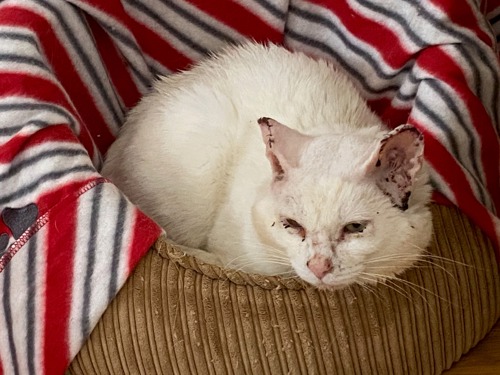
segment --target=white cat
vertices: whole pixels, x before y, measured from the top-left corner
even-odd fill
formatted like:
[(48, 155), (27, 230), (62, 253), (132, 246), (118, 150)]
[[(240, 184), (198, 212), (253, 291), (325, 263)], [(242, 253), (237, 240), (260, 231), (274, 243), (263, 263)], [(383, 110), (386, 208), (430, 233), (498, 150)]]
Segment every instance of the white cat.
[(432, 228), (429, 207), (430, 189), (423, 162), (423, 137), (414, 127), (405, 124), (390, 132), (370, 110), (347, 77), (328, 63), (272, 45), (266, 46), (251, 43), (229, 49), (200, 63), (188, 71), (160, 78), (151, 92), (131, 111), (118, 139), (109, 150), (103, 171), (133, 202), (165, 228), (169, 237), (185, 246), (208, 250), (195, 252), (204, 260), (244, 271), (265, 274), (296, 274), (308, 282), (320, 287), (341, 287), (354, 283), (373, 283), (401, 272), (415, 261), (430, 241)]

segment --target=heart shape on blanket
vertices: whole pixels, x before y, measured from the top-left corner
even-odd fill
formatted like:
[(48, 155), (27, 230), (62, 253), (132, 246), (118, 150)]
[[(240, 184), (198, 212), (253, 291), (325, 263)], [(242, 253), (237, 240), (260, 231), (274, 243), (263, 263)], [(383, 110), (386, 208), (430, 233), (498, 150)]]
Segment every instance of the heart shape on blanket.
[(5, 208), (2, 213), (2, 217), (4, 222), (8, 227), (11, 231), (14, 238), (17, 239), (34, 223), (38, 215), (38, 208), (36, 204), (32, 203), (20, 208)]
[(6, 250), (8, 244), (9, 238), (8, 234), (4, 233), (3, 233), (1, 234), (0, 235), (0, 257), (3, 256)]

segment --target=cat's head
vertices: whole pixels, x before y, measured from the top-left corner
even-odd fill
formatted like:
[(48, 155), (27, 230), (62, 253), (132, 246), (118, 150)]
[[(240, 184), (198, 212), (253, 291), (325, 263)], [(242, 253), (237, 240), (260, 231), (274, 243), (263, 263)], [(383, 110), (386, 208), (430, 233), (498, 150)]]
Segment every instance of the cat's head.
[(261, 118), (259, 123), (272, 171), (272, 181), (269, 186), (264, 186), (254, 207), (254, 224), (259, 235), (264, 243), (286, 254), (295, 272), (304, 280), (319, 287), (342, 287), (355, 283), (373, 283), (400, 273), (414, 263), (430, 241), (432, 228), (430, 211), (427, 206), (430, 196), (430, 189), (423, 162), (423, 136), (417, 129), (407, 124), (385, 134), (376, 127), (357, 130), (347, 134), (338, 135), (308, 136), (268, 118)]

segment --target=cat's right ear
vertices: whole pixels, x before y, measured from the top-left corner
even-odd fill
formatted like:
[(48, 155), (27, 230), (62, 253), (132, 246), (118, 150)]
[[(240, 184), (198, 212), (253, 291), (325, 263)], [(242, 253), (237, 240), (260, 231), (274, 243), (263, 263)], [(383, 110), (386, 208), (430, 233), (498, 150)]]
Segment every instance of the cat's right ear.
[(263, 117), (258, 120), (258, 122), (266, 148), (266, 155), (270, 162), (273, 173), (274, 181), (282, 181), (286, 176), (287, 171), (291, 168), (297, 167), (299, 164), (301, 153), (304, 147), (312, 138), (288, 127), (271, 118)]
[(369, 159), (365, 167), (365, 172), (369, 175), (375, 178), (377, 185), (386, 195), (390, 197), (393, 204), (404, 211), (408, 208), (408, 203), (414, 183), (416, 179), (417, 172), (421, 169), (423, 161), (424, 141), (422, 133), (417, 129), (410, 125), (406, 124), (398, 127), (387, 134), (380, 142), (377, 148)]

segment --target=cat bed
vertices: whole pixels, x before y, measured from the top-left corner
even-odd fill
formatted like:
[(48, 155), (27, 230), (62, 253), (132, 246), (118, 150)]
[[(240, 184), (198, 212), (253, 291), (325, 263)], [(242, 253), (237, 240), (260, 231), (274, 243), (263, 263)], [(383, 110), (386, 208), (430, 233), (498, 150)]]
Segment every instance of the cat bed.
[(103, 316), (87, 342), (69, 368), (70, 374), (262, 374), (438, 374), (450, 366), (487, 334), (500, 315), (500, 279), (492, 245), (482, 232), (456, 209), (434, 205), (433, 212), (435, 235), (430, 251), (432, 255), (404, 274), (400, 281), (390, 281), (385, 285), (364, 288), (355, 286), (342, 291), (320, 291), (297, 280), (229, 272), (216, 267), (200, 263), (194, 258), (184, 255), (181, 247), (163, 238), (159, 239), (142, 261)]

